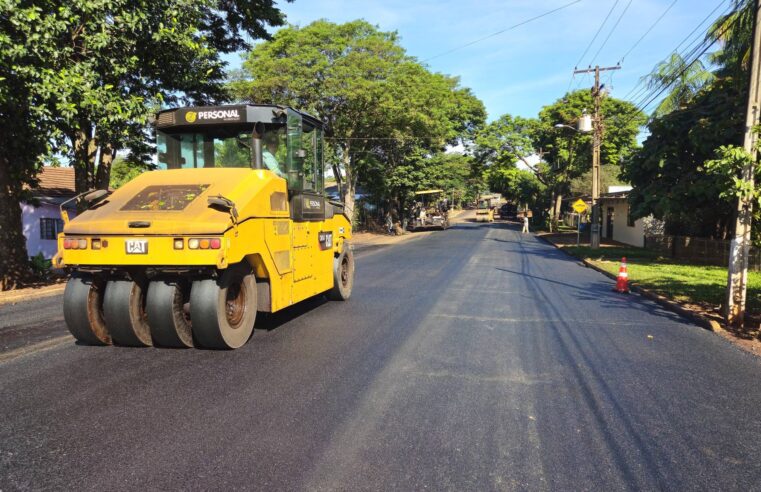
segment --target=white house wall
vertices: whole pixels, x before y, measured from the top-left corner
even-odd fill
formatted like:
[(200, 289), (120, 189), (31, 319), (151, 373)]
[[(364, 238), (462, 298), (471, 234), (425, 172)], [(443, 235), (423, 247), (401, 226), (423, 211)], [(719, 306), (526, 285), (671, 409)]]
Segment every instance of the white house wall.
[[(39, 208), (23, 202), (21, 203), (22, 215), (23, 233), (26, 239), (27, 252), (30, 257), (35, 256), (41, 252), (46, 259), (51, 259), (57, 251), (57, 240), (43, 240), (40, 236), (40, 218), (60, 219), (61, 218), (58, 206), (42, 203)], [(70, 213), (72, 217), (74, 213)]]
[(601, 202), (602, 207), (601, 212), (603, 223), (603, 229), (602, 233), (604, 238), (608, 238), (607, 223), (607, 217), (608, 207), (614, 207), (613, 240), (626, 244), (639, 247), (644, 247), (644, 221), (641, 219), (636, 220), (633, 227), (627, 226), (628, 204), (626, 199), (606, 199)]

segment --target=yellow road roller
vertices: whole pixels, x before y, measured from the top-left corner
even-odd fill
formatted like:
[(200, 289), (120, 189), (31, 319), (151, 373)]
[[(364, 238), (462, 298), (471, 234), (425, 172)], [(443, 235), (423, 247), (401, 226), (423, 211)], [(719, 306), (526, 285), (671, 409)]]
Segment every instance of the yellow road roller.
[(494, 222), (494, 207), (492, 204), (493, 197), (490, 195), (486, 196), (483, 196), (478, 199), (476, 211), (476, 222)]
[(347, 300), (352, 293), (354, 262), (351, 245), (351, 223), (340, 203), (328, 200), (324, 192), (323, 122), (303, 112), (277, 105), (234, 105), (212, 107), (187, 107), (162, 111), (156, 117), (158, 170), (143, 173), (114, 192), (99, 189), (79, 197), (81, 213), (70, 221), (62, 206), (64, 228), (58, 239), (58, 253), (53, 263), (71, 272), (64, 294), (64, 318), (75, 339), (87, 344), (134, 346), (198, 347), (233, 350), (245, 344), (253, 332), (257, 312), (275, 312), (322, 293), (335, 300)]

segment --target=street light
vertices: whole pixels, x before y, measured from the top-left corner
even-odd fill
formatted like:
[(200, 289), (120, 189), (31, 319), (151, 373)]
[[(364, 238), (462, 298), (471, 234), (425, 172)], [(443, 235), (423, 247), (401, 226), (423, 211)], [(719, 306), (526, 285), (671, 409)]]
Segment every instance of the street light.
[(577, 129), (572, 126), (565, 124), (564, 124), (559, 123), (554, 125), (555, 128), (567, 128), (577, 132), (579, 132), (581, 131)]

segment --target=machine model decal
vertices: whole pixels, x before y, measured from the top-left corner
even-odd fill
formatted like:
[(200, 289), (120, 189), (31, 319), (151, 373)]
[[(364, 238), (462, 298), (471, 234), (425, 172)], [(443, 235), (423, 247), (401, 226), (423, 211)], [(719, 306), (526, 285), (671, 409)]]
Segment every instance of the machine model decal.
[(303, 199), (303, 206), (304, 210), (319, 210), (323, 207), (321, 207), (321, 203), (319, 200), (311, 198), (305, 197)]
[(148, 240), (126, 240), (125, 245), (127, 254), (148, 254)]
[(333, 246), (333, 241), (332, 232), (320, 232), (318, 235), (320, 246), (322, 250), (331, 249)]

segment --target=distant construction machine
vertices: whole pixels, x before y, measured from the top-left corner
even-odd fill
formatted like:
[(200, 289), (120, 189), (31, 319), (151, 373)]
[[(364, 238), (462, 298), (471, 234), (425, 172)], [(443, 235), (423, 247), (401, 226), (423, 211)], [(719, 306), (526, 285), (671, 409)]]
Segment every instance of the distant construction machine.
[(413, 209), (411, 219), (408, 225), (408, 230), (442, 229), (446, 229), (450, 226), (449, 219), (449, 212), (450, 204), (446, 197), (444, 190), (436, 189), (419, 191), (414, 193), (416, 205)]
[(494, 222), (495, 212), (498, 203), (501, 198), (501, 194), (480, 195), (477, 201), (476, 216), (476, 222)]

